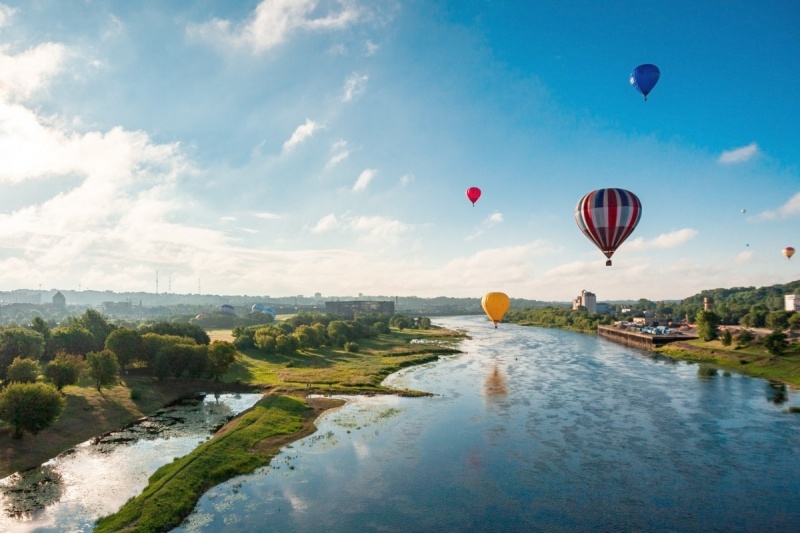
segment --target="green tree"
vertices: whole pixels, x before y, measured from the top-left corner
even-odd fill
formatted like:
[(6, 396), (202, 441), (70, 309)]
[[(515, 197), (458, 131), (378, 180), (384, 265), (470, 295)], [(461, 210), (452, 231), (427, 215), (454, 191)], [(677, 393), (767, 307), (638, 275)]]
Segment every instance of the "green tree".
[(719, 318), (717, 314), (711, 311), (702, 310), (697, 312), (696, 319), (696, 325), (697, 333), (700, 339), (707, 342), (717, 338), (717, 328), (719, 325)]
[(792, 312), (788, 320), (788, 325), (791, 330), (795, 331), (800, 330), (800, 313)]
[(23, 382), (32, 383), (37, 381), (40, 370), (39, 362), (31, 358), (26, 358), (16, 357), (8, 368), (7, 375), (7, 382)]
[(753, 340), (753, 335), (748, 329), (744, 328), (745, 329), (741, 329), (737, 337), (737, 345), (741, 347), (745, 346)]
[(12, 383), (0, 392), (0, 419), (14, 428), (13, 437), (17, 439), (21, 438), (25, 430), (35, 435), (55, 422), (64, 409), (65, 401), (62, 396), (52, 385), (40, 383)]
[(109, 350), (101, 350), (103, 351), (89, 352), (86, 356), (86, 360), (88, 364), (88, 375), (95, 383), (97, 390), (101, 392), (101, 386), (114, 384), (117, 380), (119, 375), (119, 365), (115, 354)]
[(765, 324), (766, 327), (774, 331), (787, 329), (789, 325), (789, 318), (793, 312), (782, 311), (776, 311), (770, 312), (766, 315)]
[(32, 321), (30, 325), (30, 329), (41, 334), (42, 335), (46, 345), (50, 338), (51, 330), (49, 325), (43, 318), (36, 316)]
[(77, 319), (76, 324), (85, 328), (92, 334), (93, 340), (92, 350), (98, 351), (104, 348), (106, 339), (111, 332), (115, 329), (115, 326), (109, 322), (107, 317), (93, 309), (88, 309)]
[(237, 352), (236, 348), (233, 344), (228, 342), (216, 340), (212, 341), (208, 349), (209, 371), (214, 380), (218, 380), (220, 376), (226, 372), (235, 361)]
[(68, 326), (56, 328), (52, 330), (48, 353), (55, 354), (62, 351), (72, 354), (79, 354), (84, 355), (93, 350), (95, 346), (95, 339), (91, 332), (86, 328), (76, 323)]
[(764, 346), (773, 357), (778, 357), (785, 351), (788, 345), (785, 334), (781, 331), (775, 331), (764, 337), (763, 342)]
[(121, 370), (125, 370), (126, 366), (138, 360), (143, 358), (143, 352), (142, 335), (136, 330), (120, 327), (111, 332), (107, 337), (105, 343), (105, 349), (112, 351), (116, 356)]
[(208, 345), (210, 342), (210, 337), (203, 327), (195, 324), (187, 323), (171, 322), (164, 321), (149, 325), (142, 326), (139, 330), (142, 334), (153, 333), (157, 334), (179, 336), (192, 338), (198, 344), (203, 344)]
[(60, 392), (65, 386), (77, 384), (80, 378), (87, 370), (87, 366), (86, 362), (82, 356), (68, 354), (62, 351), (57, 354), (54, 359), (45, 366), (45, 376)]
[(730, 331), (731, 330), (725, 329), (721, 337), (721, 343), (725, 346), (729, 346), (733, 343), (732, 342), (733, 337)]
[(37, 360), (41, 358), (44, 352), (44, 339), (42, 334), (27, 329), (15, 327), (6, 329), (0, 332), (0, 378), (5, 378), (8, 367), (16, 357), (27, 357)]

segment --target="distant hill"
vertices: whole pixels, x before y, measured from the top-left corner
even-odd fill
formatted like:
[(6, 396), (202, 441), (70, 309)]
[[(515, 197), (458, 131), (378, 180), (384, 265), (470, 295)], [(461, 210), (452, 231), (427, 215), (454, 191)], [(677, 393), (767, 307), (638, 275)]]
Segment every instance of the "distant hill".
[(721, 318), (723, 324), (738, 324), (740, 318), (749, 313), (755, 308), (763, 313), (784, 310), (784, 296), (788, 294), (800, 294), (800, 279), (789, 283), (760, 287), (742, 287), (709, 289), (682, 300), (675, 310), (677, 316), (688, 315), (691, 319), (696, 315), (697, 311), (703, 309), (704, 298), (710, 297), (714, 299), (714, 310)]

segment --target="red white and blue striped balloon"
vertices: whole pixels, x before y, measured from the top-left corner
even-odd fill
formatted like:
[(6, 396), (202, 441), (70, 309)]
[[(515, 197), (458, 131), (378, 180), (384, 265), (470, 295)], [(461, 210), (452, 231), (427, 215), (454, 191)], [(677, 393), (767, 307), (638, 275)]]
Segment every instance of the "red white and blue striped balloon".
[(640, 199), (633, 193), (624, 189), (614, 188), (606, 188), (593, 191), (583, 196), (578, 203), (575, 209), (575, 220), (581, 230), (609, 259), (606, 263), (607, 267), (611, 265), (611, 257), (619, 246), (629, 237), (639, 223), (642, 209)]

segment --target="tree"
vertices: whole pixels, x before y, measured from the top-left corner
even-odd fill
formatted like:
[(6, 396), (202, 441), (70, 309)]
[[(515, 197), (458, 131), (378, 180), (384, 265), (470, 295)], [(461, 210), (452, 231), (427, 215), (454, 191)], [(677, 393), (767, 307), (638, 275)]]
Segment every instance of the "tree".
[(732, 343), (732, 339), (733, 337), (730, 331), (731, 330), (725, 329), (721, 337), (721, 343), (725, 346), (730, 346)]
[(33, 383), (37, 381), (40, 370), (39, 362), (30, 358), (26, 358), (16, 357), (8, 368), (7, 373), (7, 382), (20, 382)]
[(143, 357), (143, 348), (141, 335), (137, 330), (121, 327), (112, 331), (107, 337), (105, 341), (105, 349), (112, 351), (116, 356), (121, 369), (124, 370), (127, 365)]
[(235, 361), (237, 352), (236, 348), (233, 344), (228, 342), (216, 340), (212, 341), (208, 349), (209, 371), (214, 380), (218, 380), (220, 376), (226, 372)]
[(56, 354), (61, 351), (71, 354), (79, 354), (84, 355), (94, 350), (95, 344), (95, 339), (91, 332), (86, 328), (77, 324), (73, 324), (68, 326), (53, 329), (51, 336), (48, 352), (52, 354)]
[(774, 331), (785, 330), (789, 325), (789, 318), (793, 312), (783, 311), (774, 311), (768, 313), (765, 320), (765, 326)]
[(109, 323), (108, 318), (97, 311), (93, 309), (87, 309), (81, 317), (75, 323), (85, 328), (92, 334), (93, 340), (93, 345), (92, 350), (103, 350), (107, 336), (116, 328), (113, 324)]
[(44, 338), (40, 333), (22, 328), (9, 328), (0, 332), (0, 378), (5, 378), (8, 367), (16, 357), (27, 357), (37, 360), (41, 358), (44, 352)]
[(745, 329), (741, 329), (737, 337), (737, 345), (741, 347), (745, 346), (753, 340), (753, 334), (749, 330)]
[(13, 437), (17, 439), (21, 438), (25, 430), (35, 435), (49, 426), (59, 417), (65, 407), (65, 401), (57, 390), (49, 384), (37, 383), (11, 383), (0, 394), (0, 419), (14, 428)]
[(790, 315), (788, 322), (789, 328), (794, 331), (800, 330), (800, 313), (795, 312)]
[(57, 354), (53, 360), (46, 365), (45, 370), (45, 377), (56, 387), (58, 391), (62, 390), (64, 386), (76, 384), (80, 378), (87, 370), (87, 366), (86, 362), (82, 356), (68, 354), (62, 351)]
[(164, 335), (170, 335), (188, 337), (194, 339), (197, 344), (209, 345), (210, 341), (210, 337), (203, 327), (195, 324), (162, 321), (151, 325), (144, 326), (139, 329), (142, 334), (152, 333)]
[(710, 341), (717, 338), (717, 328), (719, 325), (719, 318), (715, 312), (702, 310), (696, 314), (696, 325), (697, 333), (701, 340), (706, 341)]
[(106, 385), (112, 385), (117, 381), (119, 373), (119, 365), (115, 354), (109, 350), (102, 350), (104, 351), (90, 352), (85, 356), (88, 364), (88, 374), (95, 383), (97, 390), (101, 392), (101, 386)]
[(785, 334), (781, 331), (775, 331), (763, 338), (763, 344), (770, 354), (774, 357), (778, 357), (784, 352), (788, 345)]
[(36, 316), (32, 321), (30, 325), (30, 329), (41, 334), (43, 337), (46, 345), (50, 338), (51, 332), (50, 327), (46, 321), (40, 317)]

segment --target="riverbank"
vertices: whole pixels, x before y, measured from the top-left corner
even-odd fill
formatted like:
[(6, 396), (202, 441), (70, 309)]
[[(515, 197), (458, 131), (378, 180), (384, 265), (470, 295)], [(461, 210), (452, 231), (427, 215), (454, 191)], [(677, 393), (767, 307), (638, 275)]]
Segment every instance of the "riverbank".
[(270, 393), (255, 406), (227, 424), (209, 441), (201, 445), (191, 453), (160, 468), (151, 477), (147, 488), (137, 497), (129, 501), (117, 512), (98, 520), (95, 532), (165, 532), (177, 526), (190, 513), (201, 496), (210, 488), (233, 477), (248, 473), (268, 463), (284, 446), (316, 431), (315, 421), (324, 411), (343, 404), (342, 400), (316, 397), (302, 400), (296, 397)]

